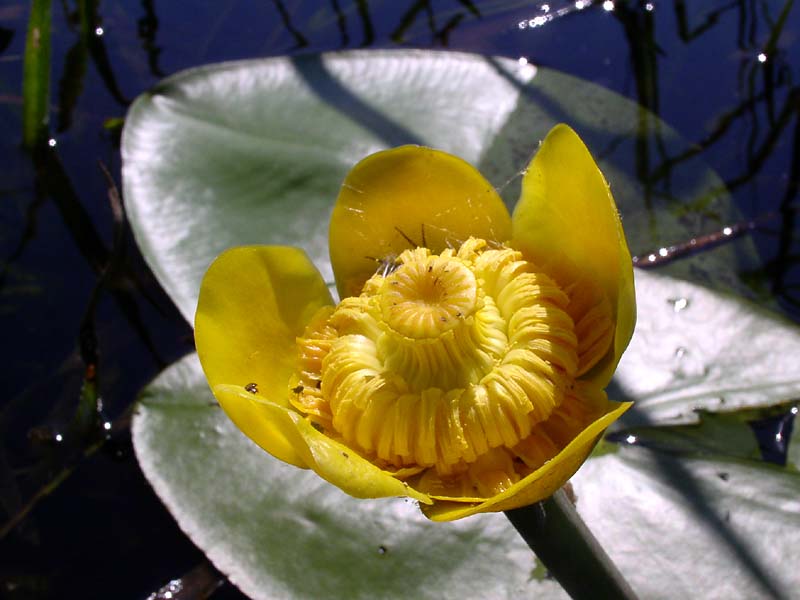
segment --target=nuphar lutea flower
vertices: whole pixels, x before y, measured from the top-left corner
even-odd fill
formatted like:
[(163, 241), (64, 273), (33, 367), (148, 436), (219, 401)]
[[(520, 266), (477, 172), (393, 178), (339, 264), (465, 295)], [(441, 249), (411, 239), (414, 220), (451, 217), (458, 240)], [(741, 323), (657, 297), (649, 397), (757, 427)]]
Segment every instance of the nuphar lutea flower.
[(512, 218), (494, 189), (470, 164), (443, 152), (410, 145), (366, 157), (347, 176), (334, 209), (330, 229), (330, 255), (342, 302), (334, 306), (323, 279), (301, 250), (285, 247), (239, 247), (225, 252), (211, 265), (203, 281), (196, 318), (196, 340), (200, 359), (215, 396), (235, 424), (262, 448), (283, 461), (311, 470), (355, 497), (407, 496), (416, 499), (429, 518), (447, 521), (479, 512), (513, 509), (548, 497), (568, 480), (587, 457), (602, 432), (629, 406), (608, 400), (604, 391), (635, 326), (635, 308), (631, 260), (613, 198), (603, 177), (583, 143), (571, 129), (561, 124), (550, 132), (523, 177), (521, 196)]

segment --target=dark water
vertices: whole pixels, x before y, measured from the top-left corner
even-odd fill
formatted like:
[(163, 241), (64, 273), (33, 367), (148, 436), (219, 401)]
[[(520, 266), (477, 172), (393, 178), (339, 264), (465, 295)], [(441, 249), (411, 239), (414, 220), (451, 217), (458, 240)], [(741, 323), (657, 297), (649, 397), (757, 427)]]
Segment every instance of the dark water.
[[(443, 1), (211, 1), (187, 3), (125, 0), (117, 2), (57, 2), (52, 4), (52, 49), (48, 147), (33, 153), (22, 149), (22, 72), (29, 3), (9, 0), (0, 7), (0, 316), (2, 323), (0, 512), (7, 529), (0, 543), (0, 595), (11, 598), (142, 598), (184, 574), (185, 597), (239, 598), (204, 561), (203, 555), (183, 536), (142, 477), (131, 451), (127, 415), (136, 392), (163, 367), (192, 349), (191, 331), (144, 266), (124, 222), (116, 219), (100, 161), (119, 184), (119, 123), (130, 101), (165, 76), (191, 66), (223, 60), (346, 48), (435, 47), (519, 57), (598, 83), (636, 101), (674, 127), (725, 181), (745, 219), (737, 231), (754, 238), (761, 254), (761, 268), (747, 275), (756, 287), (776, 301), (790, 318), (800, 322), (800, 280), (797, 214), (800, 167), (800, 9), (783, 2), (729, 1), (616, 2), (611, 11), (601, 2), (551, 2), (547, 12), (540, 3)], [(83, 381), (95, 382), (104, 407), (101, 414), (75, 415)], [(636, 174), (643, 179), (653, 176), (658, 166), (639, 161)], [(696, 232), (711, 244), (717, 231)]]

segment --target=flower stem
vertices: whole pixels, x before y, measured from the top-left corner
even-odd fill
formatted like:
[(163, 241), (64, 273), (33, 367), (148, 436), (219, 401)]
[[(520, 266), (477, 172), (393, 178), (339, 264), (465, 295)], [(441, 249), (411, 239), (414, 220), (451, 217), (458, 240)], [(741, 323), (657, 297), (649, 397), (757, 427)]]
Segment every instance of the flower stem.
[(581, 518), (563, 488), (551, 497), (535, 504), (504, 512), (511, 522), (538, 558), (572, 598), (577, 600), (603, 598), (636, 599), (635, 594)]

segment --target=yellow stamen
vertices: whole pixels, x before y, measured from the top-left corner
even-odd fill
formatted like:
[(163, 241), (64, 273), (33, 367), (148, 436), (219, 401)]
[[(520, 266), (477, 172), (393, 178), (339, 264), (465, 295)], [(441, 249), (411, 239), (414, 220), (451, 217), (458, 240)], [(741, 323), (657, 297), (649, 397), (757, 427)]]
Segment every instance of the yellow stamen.
[(489, 248), (484, 240), (468, 239), (457, 251), (449, 249), (436, 256), (424, 248), (409, 249), (397, 258), (394, 272), (376, 274), (366, 283), (361, 296), (344, 299), (335, 309), (322, 309), (298, 340), (299, 366), (289, 397), (294, 406), (324, 430), (365, 456), (390, 468), (425, 467), (436, 471), (419, 476), (434, 488), (470, 489), (482, 496), (513, 484), (532, 461), (550, 458), (552, 442), (543, 433), (543, 447), (531, 440), (532, 432), (554, 412), (571, 389), (579, 365), (577, 337), (568, 310), (570, 299), (555, 282), (522, 258), (520, 252), (505, 247)]

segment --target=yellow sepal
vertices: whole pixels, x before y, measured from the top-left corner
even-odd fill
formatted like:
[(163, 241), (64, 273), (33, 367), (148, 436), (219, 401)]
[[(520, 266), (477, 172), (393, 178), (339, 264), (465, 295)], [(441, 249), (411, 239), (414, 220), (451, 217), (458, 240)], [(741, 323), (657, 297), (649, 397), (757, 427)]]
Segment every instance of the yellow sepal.
[[(223, 384), (244, 387), (250, 385), (261, 396), (288, 407), (288, 383), (295, 367), (295, 337), (301, 334), (308, 320), (322, 306), (331, 303), (330, 294), (321, 276), (302, 250), (290, 247), (251, 246), (233, 248), (220, 255), (211, 265), (202, 281), (195, 321), (195, 341), (201, 365), (213, 391)], [(271, 438), (275, 432), (270, 424), (253, 421), (252, 407), (248, 404), (227, 404), (220, 399), (222, 406), (234, 422), (260, 445), (263, 438)], [(300, 460), (288, 440), (277, 436), (272, 453), (294, 465)]]
[(523, 177), (521, 196), (512, 217), (513, 243), (528, 259), (539, 265), (564, 288), (579, 280), (592, 281), (611, 303), (616, 325), (614, 340), (606, 355), (582, 379), (593, 382), (602, 388), (606, 386), (632, 334), (635, 323), (635, 305), (632, 262), (613, 197), (606, 181), (585, 145), (574, 131), (562, 123), (550, 131)]
[(215, 395), (239, 428), (265, 450), (280, 459), (300, 467), (311, 469), (324, 479), (352, 496), (359, 498), (410, 497), (423, 503), (432, 503), (428, 495), (418, 492), (387, 472), (374, 465), (351, 449), (320, 432), (305, 418), (293, 409), (250, 393), (240, 386), (220, 385), (213, 389)]
[(511, 224), (507, 209), (491, 184), (470, 163), (444, 152), (419, 146), (405, 146), (374, 154), (362, 160), (348, 174), (342, 186), (332, 214), (329, 235), (330, 255), (340, 297), (358, 295), (367, 279), (377, 271), (379, 260), (398, 255), (412, 246), (407, 237), (417, 246), (427, 246), (435, 255), (450, 246), (457, 247), (471, 236), (499, 242), (507, 242), (511, 233)]
[(449, 521), (484, 512), (495, 512), (508, 510), (531, 504), (549, 497), (569, 480), (588, 457), (600, 436), (607, 427), (621, 416), (633, 403), (608, 402), (608, 411), (588, 426), (551, 460), (501, 493), (481, 502), (471, 502), (466, 498), (452, 498), (432, 496), (435, 504), (421, 507), (425, 515), (433, 521)]

